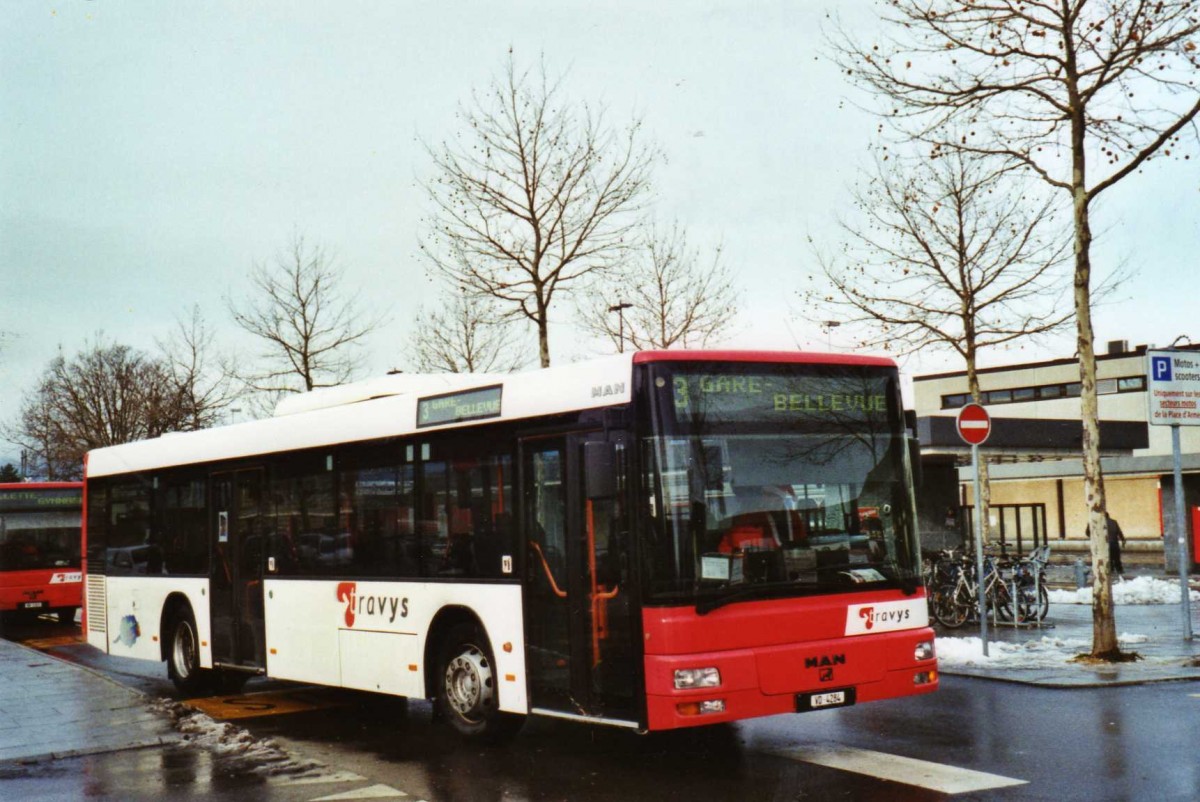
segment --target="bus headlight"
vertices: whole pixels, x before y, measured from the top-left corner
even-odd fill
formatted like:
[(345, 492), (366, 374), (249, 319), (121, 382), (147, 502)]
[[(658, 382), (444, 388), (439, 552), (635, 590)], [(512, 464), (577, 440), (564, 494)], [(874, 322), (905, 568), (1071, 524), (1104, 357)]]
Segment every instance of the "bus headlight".
[(674, 687), (678, 690), (719, 687), (721, 680), (719, 670), (715, 667), (706, 667), (693, 669), (675, 669), (674, 674)]
[(933, 658), (935, 654), (933, 641), (923, 641), (916, 644), (914, 655), (915, 661), (925, 661)]

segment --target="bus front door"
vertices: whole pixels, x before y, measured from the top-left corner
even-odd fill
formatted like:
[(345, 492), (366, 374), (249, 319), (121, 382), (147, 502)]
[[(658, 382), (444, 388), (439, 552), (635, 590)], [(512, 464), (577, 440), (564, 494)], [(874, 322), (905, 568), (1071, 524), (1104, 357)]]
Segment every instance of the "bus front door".
[(259, 468), (212, 474), (211, 480), (211, 529), (213, 540), (210, 581), (211, 593), (213, 663), (234, 666), (265, 668), (265, 635), (262, 579), (263, 575), (263, 472)]
[(531, 708), (540, 713), (582, 717), (635, 726), (639, 716), (635, 693), (639, 675), (633, 636), (636, 607), (631, 586), (627, 516), (619, 489), (602, 498), (588, 498), (584, 443), (605, 440), (602, 432), (522, 440), (523, 531), (526, 539), (525, 617)]

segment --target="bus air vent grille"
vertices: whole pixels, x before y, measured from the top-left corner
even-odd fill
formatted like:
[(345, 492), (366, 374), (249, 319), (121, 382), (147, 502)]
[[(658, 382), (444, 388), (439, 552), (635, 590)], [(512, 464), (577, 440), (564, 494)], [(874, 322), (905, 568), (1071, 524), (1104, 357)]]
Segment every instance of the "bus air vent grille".
[(102, 575), (87, 575), (87, 623), (89, 632), (106, 633), (106, 578)]

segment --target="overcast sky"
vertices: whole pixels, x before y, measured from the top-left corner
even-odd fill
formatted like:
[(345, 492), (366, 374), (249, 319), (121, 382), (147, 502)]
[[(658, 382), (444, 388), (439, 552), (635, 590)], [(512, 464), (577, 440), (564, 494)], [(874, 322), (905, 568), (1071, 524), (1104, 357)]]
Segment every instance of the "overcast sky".
[[(686, 225), (694, 245), (721, 243), (744, 288), (743, 324), (727, 344), (755, 348), (843, 347), (849, 340), (804, 319), (797, 294), (814, 262), (805, 236), (828, 237), (856, 172), (866, 164), (875, 122), (846, 101), (860, 97), (818, 53), (825, 13), (834, 7), (866, 36), (874, 24), (869, 0), (830, 2), (602, 2), (273, 2), (134, 3), (109, 0), (24, 1), (0, 7), (0, 407), (0, 420), (12, 421), (20, 401), (59, 346), (72, 355), (96, 334), (148, 350), (196, 303), (230, 348), (244, 343), (231, 328), (222, 298), (243, 296), (250, 265), (271, 259), (295, 231), (335, 253), (348, 287), (359, 288), (392, 321), (369, 342), (373, 373), (404, 364), (403, 347), (415, 307), (433, 296), (416, 246), (428, 204), (419, 187), (431, 168), (422, 142), (439, 142), (455, 132), (457, 107), (501, 69), (510, 46), (525, 65), (543, 55), (550, 73), (566, 73), (565, 97), (604, 103), (614, 123), (638, 117), (668, 159), (656, 172), (657, 215)], [(1200, 286), (1200, 159), (1157, 166), (1112, 192), (1100, 205), (1095, 261), (1102, 271), (1125, 259), (1136, 278), (1097, 314), (1097, 338), (1166, 345), (1180, 333), (1200, 337), (1191, 291)], [(585, 357), (596, 348), (574, 337), (565, 305), (550, 336), (556, 361)], [(1069, 337), (991, 362), (1072, 355)], [(961, 368), (949, 355), (904, 362), (909, 373)], [(0, 462), (15, 452), (0, 442)]]

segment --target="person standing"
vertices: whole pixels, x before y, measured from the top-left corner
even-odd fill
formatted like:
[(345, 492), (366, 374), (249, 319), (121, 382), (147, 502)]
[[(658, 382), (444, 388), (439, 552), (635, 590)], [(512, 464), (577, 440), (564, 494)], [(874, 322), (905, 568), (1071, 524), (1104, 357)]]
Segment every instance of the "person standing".
[(1126, 538), (1118, 522), (1106, 512), (1107, 541), (1108, 545), (1110, 562), (1110, 569), (1113, 574), (1123, 577), (1124, 572), (1122, 563), (1121, 548), (1126, 543)]

